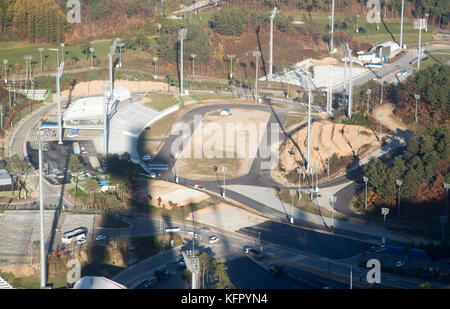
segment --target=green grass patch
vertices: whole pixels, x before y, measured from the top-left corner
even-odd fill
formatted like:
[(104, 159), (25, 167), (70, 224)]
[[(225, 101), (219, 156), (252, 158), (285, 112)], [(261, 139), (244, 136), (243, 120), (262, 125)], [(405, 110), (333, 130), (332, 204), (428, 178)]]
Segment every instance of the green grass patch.
[(174, 97), (172, 95), (164, 94), (154, 94), (149, 96), (151, 102), (149, 102), (145, 103), (145, 106), (149, 107), (157, 111), (162, 111), (177, 104), (178, 104), (178, 100)]
[[(430, 66), (433, 66), (434, 64), (443, 65), (447, 65), (447, 62), (450, 61), (450, 55), (434, 54), (427, 54), (426, 59), (421, 60), (420, 68), (421, 70), (425, 69)], [(417, 67), (417, 63), (413, 66)], [(449, 53), (450, 53), (450, 51), (446, 51)]]
[(295, 124), (297, 124), (303, 121), (304, 121), (305, 117), (296, 115), (289, 115), (287, 120), (286, 123), (285, 128), (289, 128), (291, 126)]
[(216, 168), (218, 168), (218, 178), (223, 177), (222, 168), (223, 166), (227, 167), (227, 177), (235, 177), (239, 176), (240, 172), (241, 161), (237, 159), (237, 153), (233, 153), (233, 158), (213, 158), (209, 159), (205, 158), (201, 159), (193, 158), (187, 158), (182, 160), (188, 165), (187, 169), (192, 173), (209, 176), (216, 174)]

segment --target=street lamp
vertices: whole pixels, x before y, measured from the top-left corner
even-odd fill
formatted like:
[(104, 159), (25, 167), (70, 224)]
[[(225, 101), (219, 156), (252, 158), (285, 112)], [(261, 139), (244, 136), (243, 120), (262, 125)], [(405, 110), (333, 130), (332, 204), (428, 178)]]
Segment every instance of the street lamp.
[(233, 54), (227, 56), (230, 58), (230, 79), (234, 78), (233, 77), (233, 58), (234, 58), (237, 56)]
[(40, 53), (41, 70), (42, 73), (43, 71), (43, 54), (44, 48), (38, 48), (38, 50)]
[(357, 23), (355, 32), (358, 34), (359, 30), (359, 25), (358, 24), (360, 15), (359, 14), (355, 15), (357, 16)]
[(195, 78), (195, 62), (196, 54), (191, 54), (192, 62), (192, 66), (193, 78)]
[(403, 49), (403, 25), (404, 9), (404, 0), (402, 0), (401, 11), (401, 17), (400, 34), (400, 48)]
[(420, 100), (420, 95), (415, 94), (414, 96), (416, 101), (415, 102), (415, 123), (419, 122), (418, 121), (418, 100)]
[(60, 43), (60, 44), (62, 51), (62, 62), (64, 62), (64, 49), (65, 43)]
[(299, 193), (300, 195), (301, 180), (300, 176), (301, 174), (303, 179), (305, 178), (305, 174), (303, 169), (301, 168), (297, 168), (296, 170), (299, 177)]
[(270, 50), (269, 69), (269, 78), (271, 79), (273, 75), (273, 22), (276, 15), (278, 11), (277, 7), (274, 7), (274, 8), (271, 13), (270, 20)]
[(398, 209), (398, 218), (400, 215), (400, 190), (401, 186), (403, 183), (403, 181), (398, 179), (397, 178), (396, 183), (398, 187), (398, 207), (397, 205)]
[(371, 89), (367, 89), (366, 93), (367, 93), (368, 98), (367, 107), (367, 115), (369, 115), (370, 98), (370, 96), (372, 91)]
[(256, 93), (255, 100), (257, 104), (259, 100), (258, 95), (258, 80), (259, 62), (259, 57), (261, 56), (261, 52), (257, 51), (253, 51), (253, 56), (256, 57), (256, 70), (255, 87)]
[(183, 54), (183, 43), (185, 38), (186, 40), (187, 33), (187, 29), (185, 28), (181, 28), (179, 32), (179, 36), (178, 37), (180, 41), (180, 63), (181, 67), (180, 74), (180, 94), (183, 95)]
[(226, 197), (225, 192), (225, 185), (226, 177), (227, 167), (223, 166), (225, 167), (222, 167), (222, 171), (224, 175), (224, 179), (223, 192), (223, 199), (227, 198)]
[(5, 84), (6, 84), (8, 83), (7, 72), (8, 59), (3, 59), (3, 61), (5, 72)]
[[(352, 116), (352, 64), (353, 62), (350, 49), (348, 43), (346, 43), (341, 45), (341, 48), (344, 54), (344, 59), (346, 64), (347, 58), (350, 60), (348, 60), (350, 65), (349, 82), (349, 90), (348, 109), (348, 117), (351, 118)], [(344, 89), (345, 87), (345, 69), (344, 67)], [(345, 95), (345, 90), (344, 92), (344, 97)]]
[(297, 193), (296, 190), (290, 190), (290, 194), (292, 203), (291, 206), (292, 204), (292, 209), (290, 221), (291, 224), (294, 224), (293, 210), (294, 206), (294, 197), (296, 194)]
[(179, 180), (178, 175), (179, 175), (178, 170), (178, 161), (180, 154), (181, 153), (175, 153), (175, 155), (174, 156), (177, 161), (175, 162), (176, 168), (176, 174), (175, 181), (178, 185), (178, 178)]
[(156, 68), (157, 62), (159, 58), (157, 57), (153, 57), (154, 69), (154, 78), (156, 81), (157, 77), (156, 72)]
[(90, 54), (91, 52), (92, 64), (92, 68), (94, 68), (94, 54), (95, 48), (91, 47), (90, 49), (89, 47)]
[(335, 0), (332, 0), (332, 7), (331, 24), (331, 35), (330, 52), (333, 53), (334, 51), (334, 16)]
[(335, 195), (332, 195), (329, 199), (330, 205), (331, 203), (332, 210), (332, 214), (331, 229), (334, 234), (334, 203), (336, 202), (337, 198)]
[(367, 185), (369, 178), (365, 176), (363, 176), (363, 180), (365, 183), (365, 209), (367, 212)]

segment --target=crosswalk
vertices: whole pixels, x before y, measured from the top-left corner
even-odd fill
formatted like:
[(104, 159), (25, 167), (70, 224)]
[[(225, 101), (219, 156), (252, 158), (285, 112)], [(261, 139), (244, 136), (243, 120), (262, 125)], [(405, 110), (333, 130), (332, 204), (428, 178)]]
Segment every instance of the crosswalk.
[(0, 289), (13, 289), (13, 287), (5, 280), (1, 277), (0, 278)]

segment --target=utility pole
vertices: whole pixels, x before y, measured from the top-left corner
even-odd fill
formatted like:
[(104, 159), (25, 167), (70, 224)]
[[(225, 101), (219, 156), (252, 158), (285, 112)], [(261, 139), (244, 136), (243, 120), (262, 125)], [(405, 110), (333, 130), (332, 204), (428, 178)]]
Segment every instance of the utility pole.
[(234, 58), (237, 56), (233, 54), (227, 56), (230, 58), (230, 79), (234, 78), (233, 77), (233, 58)]
[(365, 183), (365, 209), (367, 212), (367, 189), (368, 179), (369, 181), (368, 177), (364, 176), (363, 175), (363, 180)]
[(253, 56), (256, 57), (256, 71), (255, 86), (256, 94), (255, 99), (256, 103), (259, 103), (258, 90), (258, 80), (259, 62), (259, 57), (261, 56), (261, 52), (257, 51), (253, 51)]
[(181, 28), (179, 32), (180, 48), (180, 67), (181, 65), (180, 74), (180, 95), (183, 95), (184, 91), (183, 90), (183, 49), (183, 43), (185, 38), (186, 40), (187, 32), (187, 28)]
[(41, 72), (43, 72), (43, 54), (44, 48), (38, 48), (38, 50), (40, 53), (40, 58), (41, 68)]
[(58, 132), (59, 140), (58, 144), (63, 144), (62, 137), (62, 121), (61, 106), (60, 87), (60, 78), (62, 75), (64, 67), (64, 62), (61, 62), (61, 64), (58, 70), (56, 77), (57, 98), (58, 108)]
[(46, 267), (45, 250), (44, 227), (44, 203), (43, 180), (43, 170), (42, 165), (43, 167), (42, 152), (42, 132), (38, 130), (39, 148), (38, 152), (39, 160), (39, 181), (40, 203), (40, 288), (46, 288)]
[(269, 79), (272, 79), (273, 75), (273, 22), (278, 11), (277, 7), (276, 7), (272, 10), (270, 18), (270, 50), (269, 69)]
[(400, 48), (403, 49), (403, 25), (404, 9), (404, 0), (402, 0), (401, 11), (401, 17), (400, 34)]
[(192, 62), (192, 67), (193, 77), (195, 80), (195, 62), (196, 54), (191, 54)]
[(159, 58), (157, 57), (153, 57), (154, 69), (154, 77), (155, 81), (157, 79), (156, 68), (157, 62)]
[(400, 215), (400, 189), (403, 182), (403, 181), (398, 179), (397, 178), (396, 183), (398, 187), (398, 206), (397, 204), (398, 210), (398, 218)]
[(420, 95), (415, 94), (414, 96), (416, 101), (415, 104), (416, 102), (415, 107), (415, 123), (419, 122), (418, 121), (418, 100), (420, 100)]

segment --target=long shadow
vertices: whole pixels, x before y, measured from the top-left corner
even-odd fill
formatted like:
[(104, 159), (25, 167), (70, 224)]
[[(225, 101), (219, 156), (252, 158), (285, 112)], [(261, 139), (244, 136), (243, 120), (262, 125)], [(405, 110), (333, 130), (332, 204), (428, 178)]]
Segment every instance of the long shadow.
[(396, 42), (397, 43), (398, 43), (395, 38), (393, 34), (388, 27), (384, 20), (384, 19), (380, 13), (381, 17), (381, 21), (383, 25), (386, 30), (390, 35), (392, 39), (392, 41)]
[[(264, 74), (264, 76), (267, 76), (265, 61), (264, 57), (264, 53), (263, 53), (261, 44), (260, 39), (259, 32), (260, 34), (260, 26), (259, 24), (255, 32), (256, 34), (258, 46), (258, 48), (261, 54), (261, 58)], [(255, 69), (259, 70), (259, 68), (257, 68)]]

